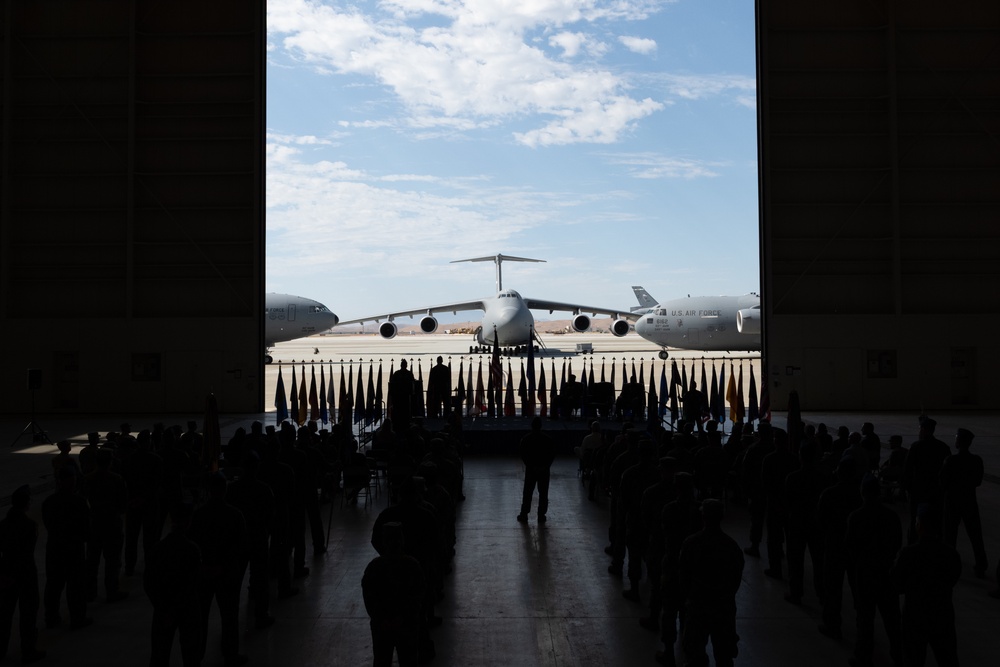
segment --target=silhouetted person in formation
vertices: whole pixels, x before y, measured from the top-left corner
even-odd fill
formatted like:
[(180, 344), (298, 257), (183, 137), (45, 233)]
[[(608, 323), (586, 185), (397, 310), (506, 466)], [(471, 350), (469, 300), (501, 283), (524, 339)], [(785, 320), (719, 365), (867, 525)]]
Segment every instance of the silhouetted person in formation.
[(199, 546), (186, 535), (192, 513), (191, 505), (179, 504), (170, 509), (171, 532), (157, 544), (147, 558), (143, 579), (144, 589), (153, 607), (150, 667), (165, 667), (169, 665), (174, 636), (178, 635), (184, 667), (198, 667), (201, 663), (201, 646), (202, 616), (199, 583), (202, 562)]
[(958, 667), (953, 589), (961, 574), (961, 560), (956, 550), (941, 540), (941, 513), (934, 505), (920, 505), (916, 522), (917, 542), (902, 549), (890, 572), (892, 583), (903, 597), (901, 630), (903, 665), (907, 667), (921, 667), (925, 664), (927, 647), (931, 648), (939, 667)]
[(805, 554), (808, 549), (812, 565), (814, 591), (818, 598), (822, 596), (823, 582), (823, 536), (815, 519), (816, 512), (821, 492), (833, 483), (833, 478), (820, 468), (817, 461), (818, 449), (815, 442), (802, 443), (799, 452), (800, 468), (788, 474), (785, 479), (784, 502), (787, 509), (786, 522), (789, 589), (785, 599), (793, 604), (800, 604), (804, 593)]
[(406, 667), (418, 664), (419, 628), (425, 581), (419, 561), (404, 552), (404, 533), (402, 524), (398, 522), (387, 522), (381, 526), (382, 554), (372, 560), (365, 569), (362, 581), (362, 588), (365, 606), (369, 614), (375, 667), (391, 667), (394, 650), (398, 657), (400, 667)]
[(836, 640), (842, 639), (843, 586), (848, 564), (846, 541), (847, 523), (849, 515), (862, 505), (856, 474), (856, 464), (854, 459), (846, 457), (841, 460), (836, 472), (836, 483), (823, 491), (819, 497), (816, 520), (823, 537), (823, 568), (822, 623), (818, 628), (821, 633)]
[(249, 596), (254, 605), (255, 625), (258, 629), (265, 628), (273, 624), (275, 619), (269, 614), (270, 594), (269, 589), (268, 544), (270, 529), (275, 511), (275, 502), (274, 495), (270, 487), (258, 478), (261, 463), (257, 453), (250, 451), (243, 459), (243, 475), (228, 487), (226, 499), (241, 512), (246, 522), (248, 546), (249, 576)]
[(658, 631), (660, 626), (660, 615), (662, 608), (662, 594), (661, 590), (663, 566), (663, 558), (665, 554), (665, 537), (661, 517), (664, 506), (676, 499), (674, 478), (675, 472), (674, 460), (668, 457), (661, 457), (657, 462), (656, 468), (658, 477), (657, 482), (645, 490), (642, 496), (640, 509), (643, 521), (650, 533), (645, 557), (650, 587), (649, 615), (638, 620), (640, 626), (653, 632)]
[(442, 356), (437, 356), (436, 365), (430, 369), (428, 381), (428, 416), (432, 418), (447, 417), (451, 410), (451, 371), (449, 366), (444, 365)]
[(740, 586), (744, 564), (744, 557), (737, 543), (720, 528), (725, 508), (720, 500), (708, 499), (702, 503), (701, 511), (704, 528), (684, 541), (679, 557), (679, 578), (685, 602), (685, 625), (681, 642), (687, 665), (691, 667), (706, 667), (709, 661), (706, 652), (707, 641), (711, 638), (716, 667), (731, 667), (737, 654), (738, 636), (736, 632), (736, 594)]
[(39, 589), (37, 571), (34, 559), (34, 551), (37, 539), (37, 524), (26, 515), (30, 502), (30, 488), (25, 485), (15, 490), (11, 497), (11, 506), (5, 518), (0, 523), (0, 661), (4, 658), (8, 649), (15, 607), (19, 612), (21, 664), (35, 663), (46, 655), (37, 648), (37, 619), (39, 604)]
[(389, 555), (382, 528), (387, 523), (397, 522), (401, 524), (404, 536), (403, 545), (404, 553), (413, 557), (419, 562), (423, 578), (423, 599), (419, 616), (418, 633), (418, 651), (420, 661), (432, 659), (436, 652), (429, 633), (429, 625), (433, 616), (433, 599), (436, 583), (440, 578), (442, 551), (442, 540), (439, 522), (433, 510), (422, 498), (422, 481), (409, 476), (399, 484), (399, 502), (383, 510), (376, 519), (372, 531), (372, 545), (380, 555)]
[(604, 443), (600, 422), (595, 420), (591, 423), (589, 432), (583, 439), (580, 446), (573, 448), (579, 460), (579, 469), (588, 482), (588, 500), (596, 500), (598, 477), (596, 469), (597, 451)]
[(96, 432), (90, 432), (87, 434), (88, 440), (88, 444), (82, 448), (79, 454), (78, 459), (81, 474), (86, 475), (96, 470), (96, 456), (100, 448), (100, 434)]
[(124, 557), (125, 575), (131, 575), (134, 571), (138, 555), (138, 542), (141, 531), (143, 542), (143, 555), (147, 556), (160, 539), (162, 527), (159, 504), (162, 469), (162, 459), (152, 451), (150, 432), (144, 429), (136, 440), (136, 447), (123, 466), (123, 475), (128, 492), (128, 502), (125, 515), (125, 540)]
[(881, 463), (879, 478), (884, 484), (901, 484), (902, 482), (906, 458), (909, 450), (902, 446), (902, 436), (898, 435), (892, 435), (889, 439), (889, 445), (890, 449), (888, 457)]
[(89, 536), (91, 518), (89, 505), (86, 499), (77, 492), (77, 475), (71, 468), (65, 467), (60, 470), (57, 491), (43, 501), (41, 509), (47, 536), (45, 560), (46, 582), (44, 593), (45, 618), (48, 629), (61, 625), (60, 604), (62, 593), (65, 588), (72, 629), (81, 628), (92, 623), (92, 619), (86, 617), (86, 543)]
[(644, 492), (658, 481), (660, 476), (656, 465), (655, 446), (651, 440), (645, 439), (639, 443), (639, 459), (637, 464), (623, 472), (621, 485), (622, 501), (619, 505), (626, 531), (626, 546), (628, 554), (628, 563), (627, 574), (631, 587), (622, 593), (625, 598), (635, 602), (641, 602), (639, 583), (642, 577), (642, 565), (650, 534), (641, 511), (642, 500)]
[(685, 611), (684, 589), (680, 580), (680, 553), (685, 540), (703, 527), (700, 504), (695, 500), (693, 481), (689, 473), (678, 472), (672, 476), (676, 499), (666, 503), (661, 512), (660, 521), (663, 538), (663, 555), (660, 567), (660, 597), (662, 601), (662, 621), (661, 638), (665, 648), (655, 656), (659, 664), (671, 665), (675, 664), (675, 646), (678, 634), (678, 620), (683, 623)]
[(759, 545), (763, 536), (764, 524), (766, 517), (767, 500), (768, 496), (763, 482), (762, 471), (764, 458), (773, 451), (773, 440), (770, 429), (765, 427), (766, 423), (761, 423), (758, 436), (745, 450), (740, 468), (740, 478), (741, 486), (749, 507), (751, 521), (750, 532), (750, 544), (743, 552), (754, 557), (760, 557)]
[(901, 665), (899, 594), (894, 587), (889, 576), (890, 569), (902, 544), (902, 529), (898, 515), (881, 503), (881, 484), (869, 473), (861, 483), (862, 507), (851, 514), (848, 519), (846, 541), (850, 571), (854, 584), (857, 638), (851, 664), (857, 667), (870, 667), (873, 663), (874, 641), (874, 624), (876, 609), (881, 616), (890, 647), (890, 654), (895, 665)]
[(903, 487), (909, 497), (910, 505), (910, 527), (908, 533), (908, 542), (912, 545), (916, 540), (916, 533), (915, 529), (917, 509), (921, 504), (930, 504), (936, 507), (940, 516), (943, 505), (943, 497), (940, 480), (940, 475), (944, 460), (950, 455), (950, 449), (946, 444), (934, 437), (936, 423), (933, 419), (921, 416), (918, 440), (911, 445), (904, 464)]
[(405, 431), (409, 426), (412, 414), (412, 403), (415, 386), (415, 379), (412, 373), (407, 367), (407, 360), (401, 360), (399, 369), (391, 374), (389, 380), (388, 389), (389, 399), (391, 403), (391, 416), (396, 430)]
[(764, 574), (775, 579), (782, 579), (783, 551), (788, 508), (785, 503), (785, 484), (788, 474), (799, 468), (799, 458), (791, 453), (786, 433), (779, 429), (772, 429), (774, 436), (774, 450), (765, 456), (761, 465), (761, 480), (766, 498), (766, 517), (768, 566)]
[(957, 541), (958, 525), (963, 522), (974, 552), (974, 573), (979, 578), (984, 578), (988, 564), (983, 540), (982, 525), (976, 494), (976, 490), (982, 483), (984, 472), (983, 458), (968, 452), (974, 436), (968, 429), (959, 428), (955, 438), (956, 453), (946, 458), (941, 471), (941, 480), (944, 496), (944, 530), (943, 535), (945, 544), (955, 548)]
[(279, 599), (297, 594), (299, 590), (292, 586), (291, 558), (291, 539), (290, 519), (292, 505), (296, 491), (296, 481), (294, 471), (290, 465), (278, 460), (279, 446), (277, 442), (272, 440), (267, 446), (261, 460), (259, 479), (270, 487), (274, 500), (272, 517), (269, 528), (268, 573), (277, 577)]
[(862, 425), (861, 432), (862, 438), (861, 445), (868, 455), (868, 465), (866, 472), (879, 470), (881, 461), (881, 442), (879, 437), (874, 430), (874, 425), (870, 422), (866, 422)]
[(246, 656), (239, 654), (239, 607), (241, 587), (247, 565), (249, 548), (245, 521), (241, 512), (226, 501), (227, 482), (221, 471), (210, 477), (208, 483), (208, 502), (194, 513), (191, 524), (190, 535), (202, 551), (202, 576), (199, 583), (200, 595), (201, 641), (200, 654), (203, 660), (206, 649), (208, 622), (213, 600), (217, 602), (221, 621), (221, 649), (227, 667), (236, 667), (247, 662)]
[(58, 480), (60, 471), (65, 467), (69, 467), (76, 474), (80, 474), (80, 468), (78, 463), (71, 453), (72, 445), (69, 441), (64, 440), (57, 443), (57, 447), (60, 452), (51, 459), (51, 463), (54, 479)]
[[(326, 553), (326, 533), (321, 515), (318, 489), (327, 475), (331, 473), (333, 468), (321, 449), (321, 434), (307, 439), (299, 439), (295, 445), (304, 453), (304, 465), (300, 459), (301, 470), (296, 472), (297, 484), (304, 507), (306, 520), (308, 521), (314, 557)], [(304, 536), (301, 543), (303, 550), (301, 555), (296, 551), (294, 561), (296, 570), (300, 573), (308, 573), (308, 568), (304, 568)]]
[(724, 497), (727, 478), (732, 463), (722, 446), (721, 435), (718, 430), (718, 423), (713, 420), (706, 423), (705, 442), (694, 454), (694, 465), (696, 485), (699, 492), (699, 497), (706, 498), (710, 497), (720, 499)]
[(531, 431), (523, 437), (520, 443), (519, 452), (525, 467), (525, 473), (520, 513), (516, 516), (518, 521), (525, 522), (530, 514), (533, 494), (537, 485), (539, 495), (538, 508), (538, 522), (545, 523), (548, 504), (548, 493), (550, 478), (550, 469), (555, 456), (555, 447), (550, 437), (542, 432), (542, 419), (536, 416), (531, 422)]
[(84, 477), (84, 493), (91, 506), (92, 527), (87, 552), (87, 599), (92, 602), (97, 597), (100, 562), (104, 559), (104, 585), (107, 602), (117, 602), (127, 597), (127, 593), (120, 590), (119, 585), (124, 538), (123, 527), (123, 517), (127, 503), (127, 488), (121, 476), (111, 471), (112, 451), (103, 448), (97, 455), (97, 469)]
[[(625, 424), (620, 438), (622, 449), (610, 465), (607, 477), (607, 482), (611, 491), (609, 536), (610, 544), (604, 551), (612, 557), (612, 561), (608, 568), (608, 572), (616, 577), (621, 577), (626, 550), (626, 528), (622, 520), (623, 514), (619, 508), (622, 502), (622, 496), (620, 484), (622, 476), (627, 469), (638, 463), (639, 458), (638, 445), (638, 438), (633, 437), (634, 433), (631, 429), (631, 424)], [(617, 447), (613, 447), (612, 454)]]

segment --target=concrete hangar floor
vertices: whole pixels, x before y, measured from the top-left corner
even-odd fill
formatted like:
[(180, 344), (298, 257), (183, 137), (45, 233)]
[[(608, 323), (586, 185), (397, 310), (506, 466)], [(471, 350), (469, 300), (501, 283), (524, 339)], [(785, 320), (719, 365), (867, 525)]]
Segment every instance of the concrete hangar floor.
[[(622, 599), (623, 582), (607, 574), (607, 504), (588, 501), (573, 458), (560, 455), (554, 466), (547, 525), (539, 526), (533, 515), (527, 524), (517, 523), (522, 475), (521, 464), (511, 455), (469, 453), (465, 463), (465, 501), (459, 504), (455, 571), (446, 577), (445, 599), (435, 608), (444, 623), (432, 631), (439, 665), (617, 666), (654, 665), (653, 653), (661, 647), (657, 637), (637, 625), (646, 607)], [(266, 630), (254, 630), (245, 590), (241, 606), (241, 651), (250, 657), (250, 666), (370, 665), (372, 644), (360, 589), (361, 573), (374, 554), (370, 541), (372, 523), (389, 501), (384, 489), (369, 504), (341, 507), (339, 500), (322, 508), (324, 522), (331, 520), (330, 548), (327, 554), (308, 561), (310, 576), (298, 581), (300, 594), (271, 604), (277, 623)], [(792, 666), (841, 667), (847, 664), (856, 636), (849, 594), (845, 598), (844, 642), (835, 642), (817, 633), (820, 607), (808, 588), (803, 606), (793, 606), (783, 600), (788, 584), (764, 576), (765, 561), (748, 557), (738, 600), (739, 665), (754, 667)], [(996, 415), (937, 415), (939, 436), (949, 443), (956, 427), (963, 426), (977, 434), (973, 450), (985, 458), (988, 479), (978, 491), (990, 568), (987, 581), (974, 578), (970, 546), (964, 532), (958, 536), (964, 571), (955, 591), (960, 661), (964, 665), (991, 665), (1000, 653), (1000, 602), (986, 595), (997, 586), (992, 577), (1000, 551), (1000, 431)], [(122, 588), (131, 592), (127, 600), (109, 605), (102, 594), (88, 611), (95, 625), (80, 631), (41, 628), (39, 645), (49, 653), (45, 663), (100, 667), (132, 667), (148, 663), (151, 608), (141, 588), (142, 556), (135, 576), (123, 579)], [(32, 515), (37, 519), (41, 501), (52, 490), (50, 459), (56, 448), (46, 444), (8, 447), (24, 426), (23, 420), (0, 420), (0, 505), (6, 505), (10, 491), (27, 482), (33, 489)], [(405, 336), (397, 340), (322, 337), (284, 344), (297, 361), (317, 348), (344, 345), (347, 359), (412, 358), (430, 359), (468, 349), (433, 342), (434, 337)], [(873, 421), (883, 441), (896, 432), (908, 443), (917, 437), (915, 414), (806, 414), (806, 420), (859, 429), (862, 421)], [(52, 439), (72, 438), (79, 447), (88, 431), (114, 429), (123, 416), (62, 419), (38, 417)], [(641, 341), (594, 336), (597, 373), (601, 357), (641, 355), (649, 362), (657, 352)], [(748, 516), (745, 508), (729, 503), (724, 528), (742, 545), (747, 542)], [(274, 413), (222, 416), (222, 439), (256, 419), (273, 423)], [(218, 614), (213, 610), (205, 665), (221, 665)], [(875, 664), (890, 665), (884, 633), (877, 623)], [(127, 416), (137, 430), (164, 419), (163, 415)], [(35, 556), (44, 588), (44, 533), (42, 529)], [(7, 662), (14, 664), (18, 649), (16, 620)], [(576, 337), (558, 336), (560, 348), (574, 349)], [(180, 424), (202, 415), (175, 415), (168, 418)], [(561, 422), (545, 421), (545, 429), (565, 428)], [(906, 520), (905, 502), (892, 506)], [(774, 414), (774, 424), (784, 425), (785, 414)], [(170, 665), (182, 664), (177, 646)]]

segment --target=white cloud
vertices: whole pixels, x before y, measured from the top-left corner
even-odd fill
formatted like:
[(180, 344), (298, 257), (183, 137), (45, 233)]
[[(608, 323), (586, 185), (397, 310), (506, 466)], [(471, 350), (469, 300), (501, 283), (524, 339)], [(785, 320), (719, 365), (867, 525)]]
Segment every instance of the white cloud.
[(655, 40), (646, 38), (642, 38), (631, 36), (619, 36), (619, 41), (629, 50), (639, 54), (648, 55), (657, 51), (657, 44)]
[(728, 93), (734, 93), (741, 106), (755, 107), (755, 101), (749, 104), (747, 100), (755, 100), (756, 88), (756, 80), (754, 76), (736, 75), (684, 75), (664, 73), (658, 76), (663, 83), (669, 93), (681, 98), (691, 100), (699, 100)]
[(285, 54), (322, 71), (374, 78), (403, 104), (409, 124), (423, 127), (446, 126), (461, 132), (494, 124), (499, 119), (526, 118), (540, 127), (513, 135), (516, 140), (531, 146), (586, 142), (612, 143), (637, 120), (663, 107), (658, 102), (630, 97), (627, 81), (614, 71), (590, 65), (574, 65), (553, 59), (532, 43), (534, 31), (553, 31), (549, 41), (569, 59), (585, 50), (590, 56), (601, 55), (607, 47), (584, 31), (562, 30), (563, 26), (579, 24), (584, 28), (599, 20), (641, 19), (658, 10), (662, 3), (652, 0), (387, 0), (371, 15), (310, 0), (274, 0), (268, 4), (269, 40), (280, 45)]
[(718, 168), (728, 166), (726, 162), (716, 162), (686, 158), (672, 157), (654, 153), (625, 153), (621, 154), (608, 154), (609, 163), (626, 166), (631, 176), (641, 179), (666, 179), (681, 178), (688, 179), (719, 176)]
[(477, 176), (451, 179), (424, 174), (373, 174), (334, 160), (306, 161), (297, 146), (271, 141), (267, 145), (268, 277), (342, 274), (352, 269), (368, 270), (385, 254), (413, 257), (413, 261), (379, 268), (385, 276), (410, 277), (416, 265), (445, 265), (455, 257), (470, 256), (511, 245), (511, 240), (527, 230), (562, 222), (563, 209), (581, 205), (579, 199), (567, 194), (543, 192), (492, 185), (487, 177)]

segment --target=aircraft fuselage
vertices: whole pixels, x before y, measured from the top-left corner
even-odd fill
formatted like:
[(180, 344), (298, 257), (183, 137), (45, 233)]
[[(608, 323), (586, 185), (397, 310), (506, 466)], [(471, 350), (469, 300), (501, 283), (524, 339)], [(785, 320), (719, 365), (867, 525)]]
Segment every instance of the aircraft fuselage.
[(513, 290), (501, 290), (492, 300), (486, 300), (484, 314), (481, 321), (483, 325), (477, 335), (477, 340), (480, 345), (492, 345), (494, 341), (494, 329), (501, 348), (529, 344), (534, 323), (533, 316), (520, 294)]
[[(759, 315), (760, 298), (754, 294), (739, 296), (708, 296), (683, 298), (660, 303), (636, 321), (635, 330), (640, 336), (660, 346), (694, 350), (717, 351), (745, 350), (756, 351), (761, 350), (761, 340), (759, 332)], [(742, 310), (745, 321), (738, 322)], [(750, 326), (751, 321), (755, 322), (758, 326)]]
[(267, 293), (265, 297), (265, 347), (271, 347), (276, 343), (304, 337), (330, 329), (338, 323), (338, 317), (320, 302), (311, 299), (285, 294)]

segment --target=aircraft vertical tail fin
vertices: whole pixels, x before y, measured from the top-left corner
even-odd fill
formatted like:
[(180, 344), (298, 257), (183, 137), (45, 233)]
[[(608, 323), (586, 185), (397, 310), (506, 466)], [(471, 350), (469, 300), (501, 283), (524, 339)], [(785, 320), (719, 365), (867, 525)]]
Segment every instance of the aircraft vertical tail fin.
[(544, 263), (546, 260), (535, 259), (497, 254), (498, 255), (471, 258), (459, 260), (454, 260), (450, 263), (469, 262), (478, 262), (491, 261), (495, 263), (496, 267), (496, 286), (497, 292), (502, 291), (502, 271), (501, 266), (503, 261), (530, 262), (539, 262)]
[(633, 307), (630, 309), (633, 313), (638, 310), (643, 310), (655, 307), (658, 302), (641, 286), (632, 286), (632, 288), (639, 305), (638, 307)]

